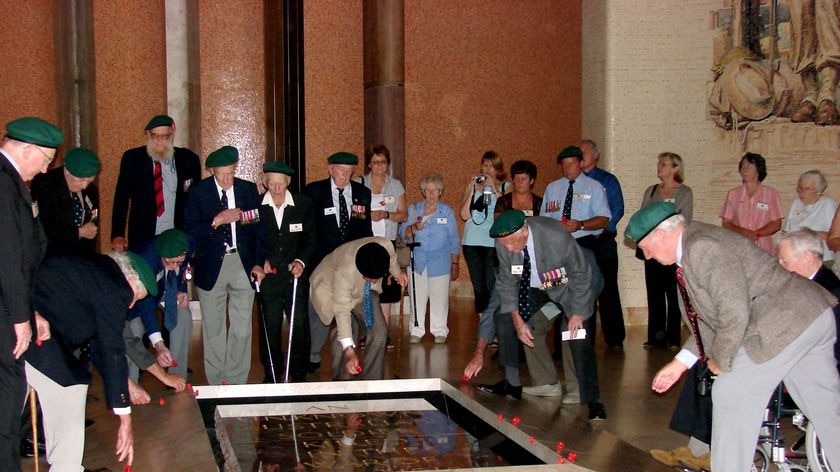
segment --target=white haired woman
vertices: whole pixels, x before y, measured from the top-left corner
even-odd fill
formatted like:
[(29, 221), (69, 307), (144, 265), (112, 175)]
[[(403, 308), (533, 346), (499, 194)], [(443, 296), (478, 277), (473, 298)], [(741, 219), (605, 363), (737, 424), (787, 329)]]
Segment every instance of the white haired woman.
[(433, 336), (436, 344), (445, 343), (449, 332), (447, 324), (449, 303), (449, 290), (450, 280), (458, 279), (459, 271), (460, 242), (454, 210), (439, 199), (444, 187), (443, 177), (439, 173), (429, 172), (421, 180), (419, 186), (424, 199), (408, 207), (408, 220), (400, 225), (401, 236), (405, 239), (413, 239), (421, 244), (414, 249), (414, 275), (412, 279), (415, 288), (411, 291), (415, 296), (414, 305), (418, 322), (410, 324), (410, 343), (418, 344), (425, 333), (425, 314), (427, 301), (429, 305), (429, 330)]
[(801, 174), (797, 182), (796, 188), (797, 198), (793, 201), (783, 228), (785, 232), (792, 232), (804, 228), (814, 231), (822, 242), (823, 248), (823, 260), (830, 268), (834, 260), (834, 252), (828, 248), (827, 241), (837, 207), (837, 203), (832, 197), (823, 195), (828, 185), (825, 176), (818, 170), (810, 170)]

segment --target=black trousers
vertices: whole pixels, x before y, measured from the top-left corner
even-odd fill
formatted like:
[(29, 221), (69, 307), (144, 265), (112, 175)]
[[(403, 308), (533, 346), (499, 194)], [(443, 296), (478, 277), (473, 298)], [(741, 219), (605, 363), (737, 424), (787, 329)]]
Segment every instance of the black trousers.
[(675, 265), (664, 266), (655, 260), (651, 259), (644, 262), (646, 291), (648, 303), (648, 329), (647, 342), (650, 344), (676, 346), (681, 346), (681, 317), (678, 299), (675, 273), (677, 269)]
[(682, 391), (678, 400), (669, 426), (674, 430), (700, 440), (711, 445), (712, 411), (712, 396), (697, 396), (696, 387), (702, 367), (702, 363), (698, 361), (686, 374)]
[(0, 348), (3, 352), (0, 356), (0, 471), (21, 472), (19, 451), (20, 443), (21, 414), (26, 394), (26, 383), (23, 364), (23, 360), (15, 360), (12, 354), (16, 338), (13, 328), (7, 325), (0, 328), (11, 332), (11, 336), (7, 333), (0, 334)]
[(487, 306), (494, 286), (498, 265), (498, 259), (496, 253), (495, 247), (473, 246), (464, 245), (463, 250), (475, 296), (475, 309), (477, 313), (483, 313)]
[[(621, 302), (617, 279), (618, 275), (618, 261), (617, 246), (614, 233), (605, 231), (599, 236), (585, 236), (577, 239), (578, 244), (592, 251), (595, 256), (596, 262), (603, 276), (604, 286), (598, 298), (598, 312), (600, 317), (601, 329), (607, 346), (621, 346), (626, 336)], [(584, 326), (590, 334), (590, 343), (594, 344), (595, 338), (595, 316), (593, 315)]]
[[(272, 382), (275, 378), (277, 383), (282, 383), (285, 369), (285, 359), (281, 347), (283, 339), (282, 335), (283, 313), (291, 313), (293, 283), (291, 277), (286, 274), (280, 275), (267, 275), (262, 283), (260, 298), (265, 325), (259, 321), (259, 351), (265, 374), (265, 382)], [(298, 281), (296, 305), (291, 322), (293, 326), (292, 347), (289, 372), (291, 380), (297, 382), (305, 380), (309, 363), (310, 337), (308, 314), (308, 297), (309, 289), (308, 278), (300, 277)], [(271, 363), (274, 367), (272, 374)]]

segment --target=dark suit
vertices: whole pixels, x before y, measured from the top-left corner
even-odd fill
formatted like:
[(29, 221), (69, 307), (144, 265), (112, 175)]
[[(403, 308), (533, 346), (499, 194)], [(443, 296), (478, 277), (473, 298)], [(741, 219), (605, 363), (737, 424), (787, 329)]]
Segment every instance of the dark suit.
[[(539, 274), (554, 270), (564, 270), (568, 279), (567, 283), (561, 283), (544, 289), (531, 287), (530, 293), (535, 311), (530, 321), (534, 337), (534, 347), (525, 350), (531, 375), (535, 385), (553, 384), (557, 381), (556, 371), (547, 347), (545, 336), (552, 322), (541, 312), (541, 307), (552, 301), (561, 311), (560, 316), (582, 315), (586, 320), (593, 316), (594, 303), (603, 287), (603, 280), (591, 253), (577, 244), (571, 235), (560, 222), (549, 217), (535, 216), (526, 220), (534, 244), (533, 251), (537, 260), (530, 261)], [(521, 276), (512, 273), (512, 265), (523, 265), (523, 253), (510, 253), (497, 239), (496, 246), (500, 264), (495, 286), (499, 294), (500, 302), (499, 313), (504, 316), (518, 310), (518, 295)], [(589, 340), (569, 340), (580, 390), (581, 403), (600, 401), (595, 353)], [(512, 356), (511, 346), (500, 346), (500, 358), (502, 349), (508, 350)], [(594, 336), (594, 332), (587, 331), (587, 336)], [(499, 335), (500, 341), (508, 337)]]
[[(840, 381), (832, 351), (836, 338), (836, 325), (831, 308), (838, 302), (829, 292), (808, 280), (786, 270), (770, 255), (747, 239), (726, 229), (692, 221), (681, 234), (682, 259), (676, 262), (682, 267), (688, 294), (698, 317), (699, 329), (705, 352), (720, 368), (712, 393), (713, 408), (712, 437), (712, 468), (716, 470), (746, 470), (751, 462), (764, 410), (771, 393), (782, 380), (793, 398), (815, 425), (830, 462), (840, 465), (840, 412), (836, 405), (840, 403)], [(689, 339), (683, 347), (697, 354), (695, 339)]]
[[(358, 205), (364, 207), (364, 217), (350, 215), (346, 237), (342, 238), (341, 234), (338, 229), (338, 222), (337, 218), (338, 210), (332, 194), (331, 177), (323, 180), (312, 182), (305, 187), (304, 192), (313, 202), (317, 240), (313, 262), (306, 267), (309, 274), (329, 254), (344, 243), (366, 237), (372, 237), (371, 202), (371, 192), (366, 186), (351, 180), (349, 184), (353, 200), (347, 199), (349, 205)], [(309, 310), (309, 317), (311, 341), (310, 362), (320, 362), (322, 348), (329, 334), (329, 330), (321, 321), (314, 307), (310, 303)]]
[(133, 292), (121, 270), (111, 258), (97, 254), (87, 256), (49, 256), (39, 267), (32, 304), (50, 324), (51, 338), (38, 346), (31, 347), (25, 354), (27, 379), (37, 392), (43, 412), (48, 451), (47, 458), (54, 470), (80, 470), (84, 446), (84, 420), (87, 386), (91, 380), (91, 374), (74, 355), (73, 351), (89, 341), (94, 348), (96, 364), (103, 377), (106, 403), (109, 408), (126, 408), (130, 406), (125, 349), (122, 336), (127, 308), (133, 298)]
[[(822, 266), (812, 279), (840, 300), (840, 278), (838, 278), (836, 274), (824, 266)], [(835, 343), (834, 350), (835, 359), (837, 363), (838, 372), (840, 372), (840, 335), (838, 335), (838, 339)], [(834, 306), (834, 312), (837, 328), (837, 332), (840, 333), (840, 304)]]
[[(155, 202), (153, 160), (148, 154), (145, 146), (127, 150), (123, 155), (120, 166), (120, 171), (115, 190), (112, 216), (111, 239), (126, 236), (126, 222), (128, 222), (128, 239), (129, 249), (135, 251), (141, 250), (145, 244), (153, 240), (156, 233), (156, 215), (157, 207)], [(198, 156), (189, 149), (174, 147), (174, 156), (177, 178), (177, 185), (175, 197), (174, 220), (175, 228), (184, 229), (184, 210), (187, 191), (191, 185), (197, 183), (201, 176), (201, 166)], [(131, 209), (129, 214), (129, 202)]]
[[(40, 219), (47, 237), (47, 254), (71, 254), (88, 255), (96, 252), (98, 237), (91, 239), (79, 238), (78, 231), (74, 218), (74, 206), (65, 176), (65, 167), (58, 167), (35, 177), (31, 184), (32, 199), (37, 202), (40, 210)], [(98, 213), (99, 205), (99, 192), (95, 183), (90, 183), (87, 188), (81, 191), (81, 200), (84, 210), (82, 225), (92, 221), (94, 210)]]
[[(193, 185), (188, 195), (185, 213), (185, 225), (187, 233), (196, 241), (196, 250), (193, 262), (195, 284), (198, 288), (203, 320), (202, 324), (206, 371), (209, 383), (219, 384), (222, 380), (231, 383), (245, 383), (250, 368), (251, 336), (251, 319), (254, 293), (249, 274), (254, 265), (262, 266), (265, 260), (265, 233), (262, 222), (247, 224), (237, 221), (234, 225), (236, 237), (236, 253), (225, 254), (225, 236), (221, 225), (213, 229), (211, 225), (215, 216), (223, 210), (215, 178), (211, 176)], [(260, 201), (256, 186), (250, 182), (235, 178), (232, 187), (234, 198), (232, 204), (244, 211), (259, 209)], [(226, 316), (230, 316), (230, 328), (226, 327)], [(229, 310), (224, 309), (229, 296)]]
[(338, 229), (336, 213), (327, 214), (328, 209), (335, 209), (331, 187), (331, 178), (313, 182), (306, 186), (304, 192), (313, 202), (317, 232), (317, 243), (313, 263), (313, 267), (309, 267), (310, 271), (328, 254), (346, 242), (366, 237), (373, 236), (371, 225), (370, 207), (371, 203), (371, 194), (368, 188), (357, 182), (351, 181), (352, 202), (348, 201), (348, 204), (364, 206), (365, 210), (364, 217), (350, 217), (346, 238), (342, 239)]
[(26, 388), (22, 361), (14, 359), (13, 352), (17, 338), (13, 325), (29, 321), (32, 316), (31, 294), (36, 267), (44, 255), (46, 240), (38, 218), (34, 217), (31, 196), (20, 175), (5, 156), (0, 153), (0, 226), (3, 230), (3, 241), (0, 245), (0, 265), (3, 269), (3, 274), (0, 278), (0, 406), (0, 470), (19, 471), (19, 441), (20, 415), (25, 396)]
[[(267, 253), (266, 258), (276, 270), (276, 274), (266, 274), (261, 287), (261, 299), (265, 324), (265, 330), (260, 323), (260, 356), (265, 372), (265, 381), (282, 380), (283, 362), (281, 346), (283, 313), (291, 313), (293, 279), (288, 266), (297, 259), (304, 264), (305, 272), (298, 280), (295, 311), (290, 318), (294, 324), (290, 365), (290, 376), (295, 381), (304, 381), (309, 360), (308, 351), (310, 343), (309, 327), (307, 311), (309, 287), (308, 276), (314, 269), (310, 266), (314, 257), (316, 240), (315, 236), (316, 232), (312, 201), (302, 194), (287, 194), (286, 198), (291, 195), (294, 205), (287, 205), (283, 212), (282, 222), (278, 223), (272, 205), (263, 203), (260, 209), (261, 220), (265, 227), (267, 242)], [(268, 334), (269, 345), (266, 345), (266, 333)], [(275, 366), (272, 376), (271, 362)], [(264, 194), (270, 199), (270, 194)]]

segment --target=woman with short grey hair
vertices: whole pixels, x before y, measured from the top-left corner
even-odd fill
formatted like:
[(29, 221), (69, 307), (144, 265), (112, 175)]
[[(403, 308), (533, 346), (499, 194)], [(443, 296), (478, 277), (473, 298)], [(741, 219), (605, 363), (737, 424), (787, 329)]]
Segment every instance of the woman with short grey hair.
[(829, 267), (834, 263), (834, 252), (829, 249), (826, 242), (838, 204), (832, 197), (824, 195), (827, 185), (827, 181), (822, 173), (818, 170), (810, 170), (801, 174), (796, 185), (797, 197), (792, 203), (783, 228), (784, 232), (792, 232), (803, 228), (807, 228), (815, 232), (822, 242), (823, 246), (823, 260)]
[(443, 178), (439, 173), (429, 172), (420, 180), (420, 188), (424, 199), (408, 207), (408, 218), (400, 227), (400, 233), (404, 240), (412, 239), (421, 244), (414, 248), (414, 273), (410, 280), (413, 285), (411, 292), (414, 297), (415, 320), (410, 323), (410, 343), (415, 344), (420, 342), (425, 332), (425, 315), (427, 302), (429, 306), (429, 330), (436, 344), (445, 343), (449, 332), (447, 324), (449, 305), (449, 292), (450, 280), (458, 279), (459, 271), (460, 242), (455, 214), (451, 207), (439, 200), (445, 186)]

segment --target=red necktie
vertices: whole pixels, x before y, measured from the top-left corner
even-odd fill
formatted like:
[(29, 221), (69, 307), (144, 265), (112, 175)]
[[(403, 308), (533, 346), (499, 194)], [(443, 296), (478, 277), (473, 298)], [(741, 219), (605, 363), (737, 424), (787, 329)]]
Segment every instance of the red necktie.
[(689, 318), (690, 326), (696, 342), (701, 361), (705, 363), (706, 358), (700, 334), (697, 320), (699, 316), (695, 312), (688, 296), (682, 267), (678, 267), (676, 271), (676, 278), (678, 283), (678, 287), (685, 306), (687, 317)]
[(163, 179), (162, 177), (161, 164), (159, 161), (154, 161), (154, 182), (155, 198), (157, 210), (156, 214), (158, 218), (163, 215), (164, 211)]

